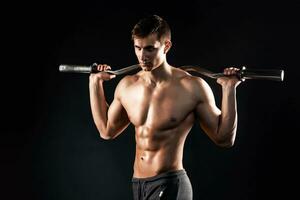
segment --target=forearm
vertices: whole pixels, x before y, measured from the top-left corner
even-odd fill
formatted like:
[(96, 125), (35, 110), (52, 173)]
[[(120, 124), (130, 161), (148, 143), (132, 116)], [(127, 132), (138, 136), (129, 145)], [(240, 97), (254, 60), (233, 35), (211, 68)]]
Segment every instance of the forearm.
[(237, 119), (238, 121), (237, 112), (236, 92), (236, 88), (234, 86), (228, 87), (224, 86), (223, 88), (222, 86), (222, 99), (221, 112), (219, 124), (218, 129), (218, 137), (221, 142), (222, 143), (226, 146), (232, 146), (234, 142), (236, 134), (237, 126)]
[(89, 87), (90, 93), (90, 102), (93, 119), (96, 126), (100, 133), (101, 137), (106, 138), (107, 128), (107, 120), (108, 122), (107, 114), (109, 106), (108, 105), (106, 101), (103, 85), (103, 81), (100, 81), (96, 83), (90, 81)]

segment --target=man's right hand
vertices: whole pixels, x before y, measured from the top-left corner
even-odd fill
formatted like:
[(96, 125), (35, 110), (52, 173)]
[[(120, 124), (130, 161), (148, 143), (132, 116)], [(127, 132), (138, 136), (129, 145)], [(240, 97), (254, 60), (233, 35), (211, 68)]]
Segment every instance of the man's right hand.
[(90, 82), (91, 82), (95, 83), (99, 81), (101, 82), (110, 80), (116, 77), (116, 75), (110, 74), (106, 72), (103, 71), (107, 70), (111, 70), (111, 67), (109, 65), (105, 64), (99, 64), (97, 67), (98, 73), (91, 73), (90, 76)]

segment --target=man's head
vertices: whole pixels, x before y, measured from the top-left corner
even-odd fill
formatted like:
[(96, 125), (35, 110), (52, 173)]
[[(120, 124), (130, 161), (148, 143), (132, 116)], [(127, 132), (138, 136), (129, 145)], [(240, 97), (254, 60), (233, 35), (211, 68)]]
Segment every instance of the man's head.
[(154, 15), (141, 19), (134, 27), (132, 31), (132, 39), (134, 43), (135, 51), (140, 64), (144, 70), (149, 71), (159, 66), (164, 62), (166, 58), (166, 54), (172, 45), (171, 40), (171, 32), (168, 23), (160, 17), (156, 15)]
[(160, 17), (156, 15), (152, 15), (150, 16), (149, 16), (140, 20), (134, 27), (132, 31), (132, 37), (133, 41), (135, 38), (144, 38), (152, 34), (157, 34), (157, 39), (161, 41), (163, 43), (167, 38), (167, 40), (171, 40), (171, 32), (170, 28), (168, 24), (165, 20)]

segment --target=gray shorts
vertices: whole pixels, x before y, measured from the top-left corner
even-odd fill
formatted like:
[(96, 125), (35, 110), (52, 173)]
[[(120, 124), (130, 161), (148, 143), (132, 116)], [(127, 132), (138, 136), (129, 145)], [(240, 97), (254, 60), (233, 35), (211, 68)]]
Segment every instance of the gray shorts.
[(193, 193), (192, 190), (192, 186), (188, 177), (185, 170), (176, 170), (178, 171), (173, 171), (160, 174), (156, 176), (147, 178), (132, 178), (132, 182), (133, 194), (134, 200), (161, 200), (165, 199), (172, 200), (192, 200)]

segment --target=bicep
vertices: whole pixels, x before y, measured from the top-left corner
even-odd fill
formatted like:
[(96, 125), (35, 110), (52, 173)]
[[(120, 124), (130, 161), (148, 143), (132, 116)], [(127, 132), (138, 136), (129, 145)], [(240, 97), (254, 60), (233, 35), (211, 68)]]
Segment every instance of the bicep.
[(121, 103), (118, 99), (114, 99), (109, 108), (108, 113), (108, 127), (111, 129), (118, 131), (118, 129), (122, 129), (126, 128), (129, 123), (129, 121), (127, 113), (125, 109)]
[(216, 106), (215, 101), (215, 99), (212, 91), (208, 84), (205, 82), (201, 82), (200, 93), (201, 97), (199, 98), (201, 99), (197, 105), (196, 110), (196, 114), (199, 120), (200, 125), (201, 127), (209, 137), (213, 139), (216, 134), (218, 130), (219, 122), (221, 113), (220, 109)]
[(108, 131), (120, 133), (121, 132), (129, 125), (130, 121), (128, 117), (127, 113), (120, 99), (121, 99), (121, 91), (124, 90), (124, 86), (126, 82), (127, 81), (121, 81), (118, 85), (115, 91), (114, 98), (114, 99), (110, 106), (109, 105), (108, 114), (108, 124), (107, 122)]

